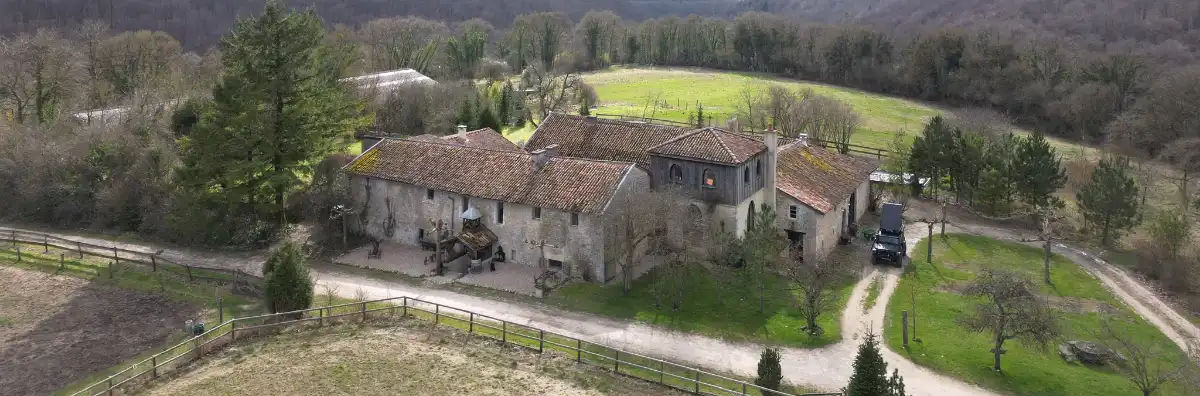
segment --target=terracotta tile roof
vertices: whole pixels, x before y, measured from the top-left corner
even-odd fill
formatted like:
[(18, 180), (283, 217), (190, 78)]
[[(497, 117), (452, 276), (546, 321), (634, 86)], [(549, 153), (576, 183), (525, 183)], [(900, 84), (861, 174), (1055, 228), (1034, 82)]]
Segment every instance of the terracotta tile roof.
[(444, 136), (437, 136), (429, 134), (425, 134), (411, 137), (407, 139), (428, 142), (443, 142), (463, 146), (513, 152), (523, 152), (525, 151), (499, 133), (489, 128), (484, 128), (478, 130)]
[(474, 251), (478, 252), (490, 245), (498, 241), (498, 238), (491, 230), (484, 226), (480, 226), (472, 229), (464, 229), (457, 238)]
[(667, 156), (694, 159), (723, 164), (740, 164), (767, 149), (761, 140), (711, 127), (706, 127), (676, 137), (650, 149), (649, 153)]
[(838, 153), (834, 150), (795, 143), (780, 148), (778, 155), (777, 174), (777, 188), (781, 191), (823, 214), (833, 210), (841, 202), (847, 199), (879, 166), (878, 162), (872, 159)]
[(632, 162), (644, 168), (649, 166), (649, 149), (687, 132), (690, 128), (628, 121), (595, 118), (557, 113), (553, 113), (539, 125), (525, 147), (530, 150), (543, 148), (551, 144), (558, 144), (559, 153), (564, 156), (626, 162)]
[(573, 212), (599, 213), (603, 211), (626, 174), (633, 168), (634, 164), (573, 158), (554, 157), (539, 170), (534, 169), (531, 153), (502, 151), (463, 146), (440, 142), (427, 142), (422, 139), (385, 139), (344, 168), (347, 173), (383, 179), (476, 197)]

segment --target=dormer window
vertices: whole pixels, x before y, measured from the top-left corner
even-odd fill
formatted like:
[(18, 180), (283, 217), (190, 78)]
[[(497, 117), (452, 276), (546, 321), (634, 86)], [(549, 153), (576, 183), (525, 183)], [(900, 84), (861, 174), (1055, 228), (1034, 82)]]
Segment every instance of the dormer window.
[(715, 188), (715, 173), (710, 169), (704, 169), (702, 176), (702, 185), (707, 188)]
[(679, 184), (683, 184), (683, 174), (681, 169), (678, 165), (672, 164), (670, 167), (670, 179), (672, 183)]

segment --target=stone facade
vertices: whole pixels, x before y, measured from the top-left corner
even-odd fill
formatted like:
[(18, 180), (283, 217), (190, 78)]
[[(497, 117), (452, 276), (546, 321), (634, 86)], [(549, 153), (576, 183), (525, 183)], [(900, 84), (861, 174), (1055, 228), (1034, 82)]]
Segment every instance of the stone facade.
[[(778, 216), (778, 226), (787, 235), (787, 231), (804, 232), (803, 241), (806, 259), (811, 259), (828, 254), (837, 246), (839, 236), (844, 232), (845, 217), (850, 211), (850, 197), (837, 204), (833, 210), (823, 214), (817, 211), (782, 192), (777, 192), (777, 198), (779, 203)], [(854, 218), (859, 220), (867, 213), (870, 197), (870, 182), (865, 179), (855, 192), (853, 198), (855, 199)], [(792, 219), (791, 214), (792, 207), (796, 207), (796, 217)], [(859, 226), (870, 226), (859, 222)]]
[[(568, 212), (547, 208), (539, 208), (540, 218), (534, 218), (535, 208), (529, 205), (465, 196), (445, 191), (432, 190), (419, 186), (350, 174), (352, 202), (360, 209), (357, 222), (350, 222), (353, 230), (369, 237), (409, 245), (419, 245), (421, 240), (433, 242), (433, 221), (440, 220), (456, 234), (462, 230), (462, 213), (470, 206), (482, 213), (482, 224), (490, 229), (499, 239), (497, 246), (504, 249), (508, 262), (537, 267), (541, 253), (540, 248), (527, 241), (545, 241), (545, 259), (563, 263), (565, 272), (589, 268), (596, 280), (611, 279), (615, 274), (611, 268), (605, 268), (604, 218), (600, 215)], [(648, 187), (646, 172), (634, 169), (618, 187), (618, 195), (633, 189)], [(388, 234), (389, 213), (394, 225)], [(503, 220), (499, 217), (503, 205)], [(578, 224), (572, 224), (573, 214)]]

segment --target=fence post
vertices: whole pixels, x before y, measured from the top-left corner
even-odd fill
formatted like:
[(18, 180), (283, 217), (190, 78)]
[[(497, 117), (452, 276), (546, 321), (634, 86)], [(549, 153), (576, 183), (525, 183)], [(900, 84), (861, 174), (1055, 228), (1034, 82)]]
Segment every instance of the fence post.
[(367, 319), (367, 304), (365, 301), (361, 303), (362, 322), (366, 323), (365, 322)]
[(580, 339), (576, 339), (577, 343), (577, 348), (576, 346), (577, 352), (577, 363), (581, 362), (582, 352), (582, 343)]
[(902, 330), (903, 347), (908, 349), (908, 314), (907, 310), (902, 310), (902, 326), (903, 332)]
[(662, 384), (664, 383), (664, 379), (665, 363), (661, 360), (660, 359), (659, 379), (659, 383)]
[(406, 295), (403, 299), (402, 317), (406, 317), (407, 315), (408, 298)]
[(194, 281), (193, 275), (192, 272), (191, 267), (185, 265), (189, 279), (189, 281)]
[(231, 339), (236, 342), (237, 336), (236, 338), (237, 325), (238, 321), (234, 319), (231, 323)]
[(473, 334), (474, 320), (474, 313), (470, 311), (469, 316), (469, 334)]
[[(153, 254), (149, 257), (151, 258), (152, 266), (152, 272), (156, 272), (157, 268), (156, 257), (157, 256)], [(235, 282), (236, 280), (236, 272), (235, 274)]]
[(539, 329), (539, 353), (542, 353), (544, 348), (544, 330)]
[(119, 264), (119, 258), (118, 254), (117, 247), (114, 246), (113, 248), (114, 258), (114, 262), (118, 264)]
[(440, 322), (440, 305), (436, 304), (435, 305), (435, 324), (439, 324)]
[(79, 254), (79, 258), (82, 259), (84, 258), (84, 254), (82, 248), (82, 246), (81, 242), (77, 242), (77, 249)]
[(694, 370), (695, 372), (694, 389), (694, 393), (696, 394), (700, 394), (700, 374), (699, 370)]
[(219, 318), (218, 323), (222, 323), (224, 322), (223, 317), (223, 302), (220, 296), (218, 294), (217, 299)]
[(502, 342), (507, 342), (507, 321), (502, 321)]
[(59, 271), (61, 271), (65, 269), (65, 254), (60, 253), (60, 266)]
[(113, 279), (114, 275), (113, 270), (113, 263), (111, 262), (109, 263), (108, 264), (108, 274), (110, 279)]
[(48, 253), (49, 252), (48, 247), (48, 235), (43, 235), (44, 237), (44, 253)]
[(747, 384), (744, 382), (742, 382), (742, 394), (743, 396), (747, 395)]
[(113, 392), (113, 377), (111, 376), (109, 377), (108, 378), (108, 396), (112, 396)]
[(153, 379), (158, 377), (158, 372), (157, 355), (153, 355), (155, 356), (152, 356), (152, 375)]
[(614, 359), (614, 372), (619, 373), (620, 354), (620, 350), (615, 350)]
[(15, 246), (14, 244), (16, 251), (17, 261), (20, 262), (22, 261), (22, 256), (20, 246)]

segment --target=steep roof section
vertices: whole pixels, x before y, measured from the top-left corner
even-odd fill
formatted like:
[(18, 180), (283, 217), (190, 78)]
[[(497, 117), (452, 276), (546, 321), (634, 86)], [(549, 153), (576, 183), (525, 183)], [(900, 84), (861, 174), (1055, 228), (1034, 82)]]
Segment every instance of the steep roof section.
[(689, 128), (628, 121), (601, 119), (590, 117), (552, 113), (539, 126), (526, 145), (527, 150), (540, 149), (552, 144), (557, 144), (559, 153), (564, 156), (613, 161), (631, 162), (645, 168), (649, 165), (649, 149), (687, 132)]
[(710, 162), (726, 164), (741, 164), (757, 154), (766, 150), (766, 146), (760, 140), (710, 127), (706, 127), (674, 138), (652, 148), (648, 151), (653, 154), (675, 157), (694, 159)]
[(801, 143), (794, 143), (781, 148), (778, 154), (777, 177), (777, 188), (781, 191), (823, 214), (831, 211), (841, 202), (845, 200), (879, 167), (878, 162), (870, 159), (838, 153), (832, 150), (820, 147), (807, 146)]
[(438, 136), (427, 134), (410, 137), (410, 140), (429, 142), (440, 142), (453, 144), (463, 146), (501, 151), (516, 152), (522, 153), (525, 151), (499, 133), (489, 128), (484, 128), (478, 130), (444, 136)]
[(410, 139), (386, 139), (344, 167), (347, 173), (383, 179), (482, 198), (582, 213), (601, 213), (625, 176), (633, 167), (633, 163), (626, 163), (557, 157), (552, 158), (539, 169), (534, 168), (533, 155), (522, 152), (501, 151), (462, 146), (443, 142), (432, 142)]

